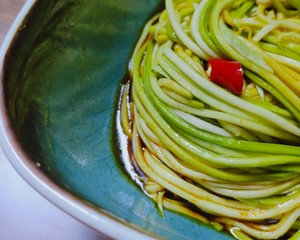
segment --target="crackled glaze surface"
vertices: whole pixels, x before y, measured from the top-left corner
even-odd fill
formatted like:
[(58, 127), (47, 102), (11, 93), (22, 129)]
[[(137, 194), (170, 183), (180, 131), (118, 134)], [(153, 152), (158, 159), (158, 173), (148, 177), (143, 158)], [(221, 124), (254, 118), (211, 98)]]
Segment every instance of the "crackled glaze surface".
[[(39, 168), (30, 167), (27, 179), (38, 177), (42, 183), (55, 182), (42, 192), (47, 197), (48, 188), (53, 192), (58, 191), (58, 195), (63, 195), (65, 190), (80, 198), (72, 198), (69, 203), (74, 205), (79, 204), (88, 206), (90, 219), (94, 217), (93, 212), (99, 208), (103, 210), (112, 214), (127, 225), (140, 229), (151, 235), (172, 239), (230, 239), (225, 235), (221, 234), (186, 217), (167, 211), (165, 218), (161, 217), (152, 201), (134, 184), (121, 167), (114, 143), (116, 106), (121, 83), (126, 76), (129, 58), (144, 24), (163, 3), (158, 0), (118, 0), (114, 1), (104, 0), (79, 0), (43, 1), (37, 1), (20, 28), (8, 54), (3, 69), (5, 109), (13, 131), (13, 136), (17, 143), (12, 142), (13, 146), (19, 145), (26, 155), (14, 156), (21, 160), (13, 164), (22, 170), (22, 159), (30, 158), (33, 164)], [(76, 211), (76, 207), (61, 205), (60, 208), (68, 208), (68, 212)], [(81, 219), (80, 213), (72, 215), (89, 224), (92, 220)], [(52, 202), (60, 202), (52, 195)], [(47, 175), (47, 179), (40, 179), (43, 174)], [(90, 207), (91, 202), (96, 208)]]

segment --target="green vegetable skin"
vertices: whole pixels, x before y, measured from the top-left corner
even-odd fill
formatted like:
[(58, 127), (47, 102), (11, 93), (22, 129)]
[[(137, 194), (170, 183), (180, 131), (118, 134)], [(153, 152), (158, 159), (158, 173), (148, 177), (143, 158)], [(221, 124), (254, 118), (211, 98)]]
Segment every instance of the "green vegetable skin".
[[(122, 111), (132, 112), (130, 125), (126, 118), (123, 125), (130, 134), (133, 144), (133, 151), (137, 163), (148, 177), (145, 181), (145, 188), (159, 204), (159, 209), (169, 208), (199, 219), (220, 229), (222, 225), (230, 228), (233, 235), (240, 239), (249, 239), (249, 236), (262, 239), (273, 239), (281, 236), (297, 238), (300, 212), (300, 130), (299, 126), (300, 114), (299, 84), (297, 79), (300, 75), (300, 49), (298, 45), (300, 21), (298, 1), (210, 0), (179, 1), (165, 0), (166, 9), (147, 26), (133, 57), (132, 99), (133, 108)], [(192, 211), (187, 205), (180, 203), (180, 199), (187, 200), (210, 215), (209, 219)], [(164, 196), (164, 192), (173, 192), (174, 196)], [(266, 221), (275, 222), (266, 227)]]

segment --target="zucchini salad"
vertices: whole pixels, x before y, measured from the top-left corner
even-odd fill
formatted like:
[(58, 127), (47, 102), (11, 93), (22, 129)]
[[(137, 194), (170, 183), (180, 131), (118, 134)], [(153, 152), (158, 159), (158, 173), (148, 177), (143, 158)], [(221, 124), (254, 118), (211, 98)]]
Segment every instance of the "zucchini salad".
[(300, 61), (300, 0), (165, 0), (164, 9), (147, 23), (134, 51), (129, 68), (130, 79), (122, 88), (120, 100), (120, 123), (128, 141), (130, 160), (142, 184), (144, 190), (157, 204), (159, 212), (163, 215), (166, 208), (196, 219), (220, 231), (228, 232), (238, 239), (300, 239)]

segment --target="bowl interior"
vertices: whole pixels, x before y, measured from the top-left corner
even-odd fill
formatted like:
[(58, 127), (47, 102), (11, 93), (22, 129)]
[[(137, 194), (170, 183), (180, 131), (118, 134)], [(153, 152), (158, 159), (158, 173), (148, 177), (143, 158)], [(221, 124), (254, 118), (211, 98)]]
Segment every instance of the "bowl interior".
[(116, 113), (121, 84), (127, 77), (127, 68), (131, 53), (145, 23), (150, 17), (162, 7), (162, 0), (79, 0), (41, 1), (36, 2), (18, 31), (6, 56), (3, 73), (6, 111), (17, 141), (26, 154), (54, 182), (81, 199), (88, 202), (153, 235), (171, 239), (229, 239), (229, 237), (187, 217), (166, 210), (164, 218), (160, 216), (155, 205), (128, 176), (121, 163), (116, 138)]

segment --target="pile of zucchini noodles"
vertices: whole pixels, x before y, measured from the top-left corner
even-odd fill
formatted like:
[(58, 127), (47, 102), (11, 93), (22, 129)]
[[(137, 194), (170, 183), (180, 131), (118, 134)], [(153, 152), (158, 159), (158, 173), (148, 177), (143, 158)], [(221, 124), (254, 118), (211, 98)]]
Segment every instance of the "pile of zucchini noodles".
[[(164, 207), (187, 215), (210, 225), (219, 230), (226, 229), (239, 239), (300, 239), (300, 126), (300, 2), (296, 0), (166, 0), (164, 10), (148, 22), (134, 52), (130, 70), (131, 80), (123, 87), (120, 110), (122, 127), (132, 147), (132, 160), (140, 171), (145, 190), (157, 203), (162, 215)], [(242, 94), (238, 96), (210, 81), (207, 71), (207, 61), (212, 58), (219, 58), (237, 61), (243, 65), (244, 83)]]

